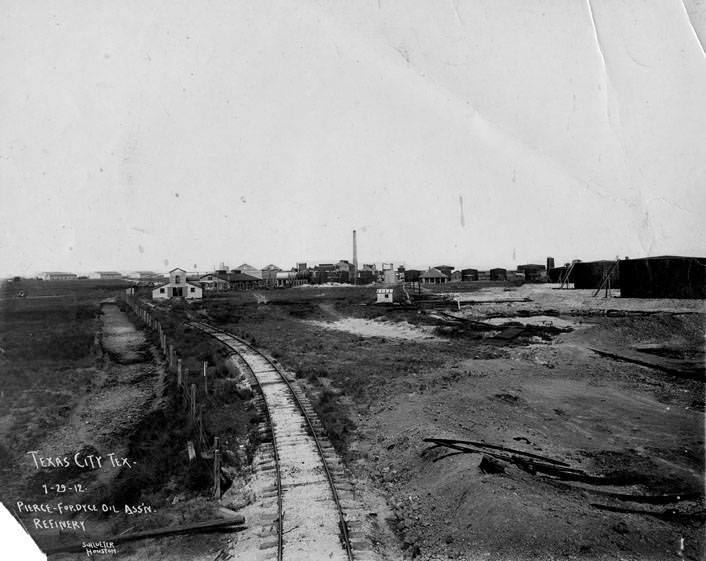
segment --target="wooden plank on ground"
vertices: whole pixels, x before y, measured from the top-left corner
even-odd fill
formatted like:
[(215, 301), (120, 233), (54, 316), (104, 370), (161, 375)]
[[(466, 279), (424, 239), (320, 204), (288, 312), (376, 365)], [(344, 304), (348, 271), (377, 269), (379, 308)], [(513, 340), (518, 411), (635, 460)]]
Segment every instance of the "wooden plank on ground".
[(672, 375), (697, 379), (703, 379), (704, 373), (702, 369), (692, 369), (675, 367), (667, 363), (667, 359), (662, 359), (658, 358), (650, 360), (646, 360), (630, 355), (625, 352), (619, 354), (605, 350), (587, 347), (590, 350), (600, 355), (614, 360), (632, 363), (638, 365), (663, 371)]
[(512, 327), (499, 328), (503, 330), (492, 338), (492, 339), (508, 341), (514, 339), (524, 332), (526, 328), (525, 326), (510, 326)]
[[(232, 531), (241, 531), (245, 528), (244, 524), (245, 520), (244, 516), (240, 515), (236, 515), (231, 518), (226, 520), (220, 519), (183, 525), (166, 527), (167, 528), (154, 529), (112, 537), (100, 538), (101, 541), (112, 542), (115, 544), (144, 539), (162, 537), (180, 534), (202, 533), (223, 530), (233, 526)], [(73, 544), (44, 548), (40, 546), (43, 552), (48, 555), (60, 553), (79, 552), (85, 550), (80, 542)]]

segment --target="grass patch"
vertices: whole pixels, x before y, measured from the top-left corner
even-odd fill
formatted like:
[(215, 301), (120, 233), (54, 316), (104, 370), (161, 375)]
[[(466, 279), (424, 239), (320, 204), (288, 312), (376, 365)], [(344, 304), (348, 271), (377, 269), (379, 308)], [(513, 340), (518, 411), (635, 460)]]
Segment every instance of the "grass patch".
[(415, 324), (425, 320), (413, 310), (387, 310), (366, 304), (374, 300), (375, 288), (355, 288), (334, 289), (312, 288), (264, 292), (269, 302), (260, 305), (252, 294), (238, 294), (231, 298), (205, 299), (200, 307), (210, 316), (215, 313), (221, 320), (220, 327), (256, 345), (273, 356), (287, 369), (317, 388), (310, 398), (334, 446), (345, 456), (348, 444), (355, 430), (353, 409), (369, 407), (394, 391), (417, 391), (418, 384), (412, 386), (413, 374), (438, 368), (448, 360), (469, 353), (457, 343), (437, 343), (433, 346), (412, 341), (391, 341), (379, 338), (366, 338), (350, 333), (322, 329), (305, 321), (331, 319), (337, 315), (370, 319), (383, 316), (394, 321), (405, 321)]

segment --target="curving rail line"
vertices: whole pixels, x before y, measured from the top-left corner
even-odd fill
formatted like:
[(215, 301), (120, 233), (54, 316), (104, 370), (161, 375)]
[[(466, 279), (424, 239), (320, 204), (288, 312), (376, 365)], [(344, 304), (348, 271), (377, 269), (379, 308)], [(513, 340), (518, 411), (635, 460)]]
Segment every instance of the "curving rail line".
[[(326, 459), (326, 454), (311, 418), (312, 413), (303, 403), (288, 378), (271, 359), (240, 338), (203, 322), (192, 322), (191, 325), (214, 337), (241, 357), (251, 370), (264, 398), (266, 420), (272, 431), (278, 508), (277, 559), (283, 561), (324, 558), (333, 560), (354, 561), (354, 556), (345, 516), (332, 474)], [(330, 519), (335, 508), (337, 525)], [(292, 527), (285, 531), (285, 523), (290, 519)], [(306, 434), (300, 432), (302, 424)], [(316, 456), (312, 456), (312, 443)], [(323, 481), (318, 474), (325, 475)], [(289, 492), (293, 494), (290, 501)]]

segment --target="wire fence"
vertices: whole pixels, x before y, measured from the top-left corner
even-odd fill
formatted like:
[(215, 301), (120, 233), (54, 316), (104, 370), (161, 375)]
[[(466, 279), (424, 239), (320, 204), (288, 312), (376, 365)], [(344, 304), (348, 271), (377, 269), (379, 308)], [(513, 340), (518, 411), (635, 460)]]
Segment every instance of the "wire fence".
[[(125, 302), (146, 327), (153, 331), (157, 335), (159, 342), (159, 348), (166, 363), (168, 373), (176, 378), (177, 393), (183, 406), (190, 418), (193, 429), (193, 440), (188, 442), (187, 447), (190, 461), (197, 457), (213, 461), (212, 477), (213, 481), (212, 492), (214, 498), (221, 499), (221, 453), (219, 436), (214, 437), (212, 446), (209, 446), (203, 420), (203, 407), (209, 392), (208, 371), (208, 365), (207, 361), (202, 361), (202, 388), (198, 388), (196, 383), (188, 383), (189, 377), (189, 369), (184, 367), (183, 360), (179, 355), (178, 348), (175, 342), (169, 339), (161, 323), (150, 308), (138, 299), (129, 288), (124, 297)], [(199, 401), (199, 393), (203, 397)]]

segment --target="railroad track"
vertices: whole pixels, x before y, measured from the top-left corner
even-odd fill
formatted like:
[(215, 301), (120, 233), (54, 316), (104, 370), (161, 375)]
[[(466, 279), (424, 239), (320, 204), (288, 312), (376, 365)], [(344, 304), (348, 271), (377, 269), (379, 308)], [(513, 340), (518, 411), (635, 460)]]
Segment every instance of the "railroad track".
[(287, 376), (276, 363), (244, 340), (206, 323), (192, 321), (191, 325), (214, 337), (240, 357), (251, 373), (251, 377), (259, 388), (264, 402), (262, 408), (268, 427), (262, 429), (261, 434), (271, 430), (272, 452), (260, 465), (262, 469), (273, 471), (275, 483), (271, 492), (277, 503), (276, 540), (264, 544), (261, 549), (276, 548), (276, 560), (281, 561), (307, 561), (321, 559), (336, 561), (358, 561), (375, 558), (370, 545), (363, 536), (350, 535), (349, 524), (359, 524), (353, 505), (348, 513), (344, 505), (350, 499), (351, 489), (337, 455), (325, 436), (323, 428), (306, 396)]

